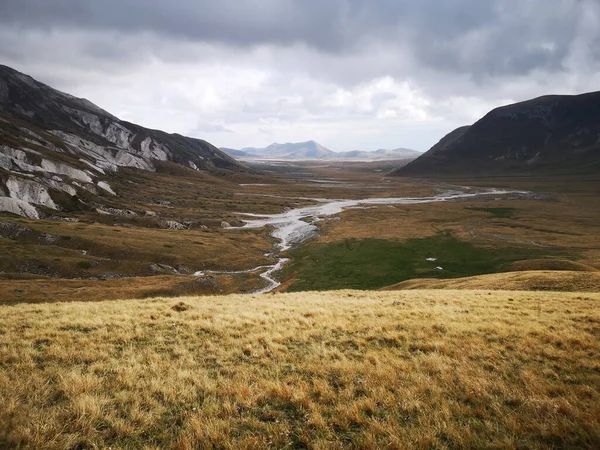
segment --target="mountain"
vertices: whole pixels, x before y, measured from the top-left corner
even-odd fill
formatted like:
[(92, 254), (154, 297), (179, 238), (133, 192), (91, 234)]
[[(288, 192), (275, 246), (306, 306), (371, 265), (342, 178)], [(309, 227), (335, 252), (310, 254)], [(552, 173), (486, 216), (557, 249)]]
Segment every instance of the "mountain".
[(249, 158), (280, 159), (327, 159), (336, 153), (311, 140), (306, 142), (278, 144), (280, 143), (274, 143), (265, 148), (246, 147), (233, 153), (229, 153), (230, 149), (222, 149), (233, 156), (237, 156), (240, 152), (244, 153), (242, 157)]
[(124, 166), (154, 172), (159, 162), (168, 161), (186, 166), (194, 170), (215, 171), (219, 169), (244, 170), (244, 166), (206, 141), (149, 129), (119, 119), (85, 99), (80, 99), (54, 89), (28, 76), (8, 67), (0, 65), (0, 210), (36, 219), (40, 215), (39, 206), (58, 211), (65, 194), (71, 198), (84, 191), (96, 196), (115, 195), (110, 186), (110, 175)]
[(346, 152), (341, 152), (337, 153), (337, 156), (345, 159), (372, 160), (397, 159), (417, 158), (422, 152), (404, 148), (399, 148), (390, 150), (384, 149), (380, 149), (373, 151), (363, 151), (357, 150)]
[(236, 158), (239, 157), (243, 157), (248, 156), (246, 152), (242, 150), (238, 150), (229, 148), (221, 147), (220, 150), (228, 155), (229, 155)]
[(527, 173), (550, 174), (589, 174), (600, 173), (600, 91), (572, 96), (546, 96), (494, 109), (475, 124), (452, 131), (427, 152), (407, 165), (394, 171), (394, 175), (425, 176), (440, 174), (451, 175), (469, 173), (494, 174)]
[(305, 142), (280, 144), (276, 143), (272, 144), (265, 148), (248, 147), (240, 150), (236, 150), (228, 148), (221, 148), (221, 150), (233, 157), (248, 159), (271, 159), (304, 160), (308, 159), (317, 160), (374, 160), (414, 158), (421, 154), (416, 151), (402, 148), (391, 150), (380, 149), (372, 152), (356, 150), (345, 152), (335, 152), (330, 150), (314, 141)]

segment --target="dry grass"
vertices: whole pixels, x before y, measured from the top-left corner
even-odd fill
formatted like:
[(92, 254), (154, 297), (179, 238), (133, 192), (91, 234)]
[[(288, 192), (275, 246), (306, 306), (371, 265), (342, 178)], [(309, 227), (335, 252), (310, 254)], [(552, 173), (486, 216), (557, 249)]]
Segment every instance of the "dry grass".
[[(68, 278), (97, 276), (108, 273), (118, 273), (130, 276), (152, 274), (149, 264), (158, 263), (174, 266), (184, 265), (193, 271), (210, 269), (215, 270), (239, 270), (270, 262), (263, 256), (272, 246), (265, 230), (226, 230), (221, 228), (208, 230), (198, 229), (177, 231), (152, 228), (126, 228), (94, 223), (71, 223), (18, 219), (13, 222), (33, 230), (17, 239), (0, 239), (0, 269), (7, 273), (27, 272)], [(41, 233), (49, 233), (57, 238), (55, 245), (40, 245), (36, 237)], [(84, 268), (79, 267), (79, 263), (88, 263)]]
[(227, 274), (200, 277), (172, 275), (108, 279), (104, 280), (88, 280), (82, 279), (74, 280), (50, 278), (35, 278), (31, 279), (7, 280), (0, 279), (0, 304), (60, 302), (90, 302), (120, 299), (138, 299), (162, 296), (171, 297), (199, 295), (230, 294), (240, 292), (252, 292), (264, 287), (265, 282), (254, 274), (227, 275)]
[(532, 270), (526, 271), (499, 273), (452, 279), (414, 279), (405, 281), (389, 287), (383, 288), (383, 290), (426, 289), (485, 289), (494, 290), (547, 291), (596, 292), (600, 292), (600, 271), (587, 272), (583, 271), (553, 270)]
[(340, 292), (121, 301), (0, 306), (0, 443), (3, 448), (340, 448), (596, 448), (600, 447), (600, 294), (465, 291)]
[[(380, 239), (399, 240), (430, 237), (441, 231), (449, 230), (458, 239), (483, 247), (493, 247), (520, 246), (555, 253), (566, 250), (580, 257), (580, 262), (595, 268), (600, 268), (600, 235), (597, 231), (600, 215), (600, 204), (588, 195), (558, 194), (558, 201), (499, 200), (452, 202), (410, 205), (391, 205), (365, 210), (348, 210), (340, 214), (341, 220), (324, 222), (321, 226), (324, 232), (317, 242), (326, 243), (337, 242), (348, 238), (365, 239), (375, 236)], [(474, 207), (514, 208), (513, 216), (509, 218), (496, 218), (487, 212), (473, 210)]]
[(510, 266), (510, 271), (533, 271), (537, 270), (558, 271), (570, 271), (593, 272), (600, 271), (593, 267), (572, 261), (559, 259), (530, 259), (532, 260), (517, 261)]

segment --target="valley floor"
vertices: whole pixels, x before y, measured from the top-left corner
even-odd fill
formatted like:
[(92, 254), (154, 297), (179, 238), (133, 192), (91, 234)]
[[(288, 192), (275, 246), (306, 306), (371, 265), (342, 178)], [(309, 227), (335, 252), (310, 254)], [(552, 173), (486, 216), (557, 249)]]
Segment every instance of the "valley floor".
[[(91, 208), (60, 212), (39, 221), (6, 215), (0, 219), (0, 303), (78, 301), (253, 292), (268, 286), (258, 270), (250, 273), (225, 273), (275, 265), (282, 256), (292, 260), (273, 277), (283, 282), (278, 291), (350, 289), (377, 289), (414, 279), (466, 279), (459, 287), (489, 287), (483, 283), (494, 278), (481, 278), (474, 286), (470, 277), (513, 272), (512, 289), (598, 290), (598, 283), (555, 283), (556, 270), (572, 272), (560, 279), (577, 280), (587, 277), (595, 281), (600, 270), (600, 203), (596, 200), (600, 187), (598, 180), (581, 177), (575, 179), (516, 177), (456, 179), (449, 182), (400, 178), (383, 176), (399, 162), (341, 164), (309, 162), (260, 164), (261, 173), (209, 175), (169, 165), (154, 173), (126, 169), (116, 174), (112, 184), (119, 194), (102, 210)], [(286, 252), (278, 252), (272, 228), (240, 229), (248, 214), (276, 214), (318, 204), (317, 199), (361, 199), (377, 197), (428, 197), (450, 192), (473, 192), (464, 186), (474, 186), (529, 191), (531, 196), (490, 196), (433, 203), (372, 205), (347, 209), (333, 216), (305, 218), (316, 226), (318, 235)], [(503, 288), (503, 281), (488, 285)], [(524, 278), (535, 275), (530, 283)]]
[(600, 448), (600, 293), (582, 293), (424, 290), (393, 292), (345, 291), (252, 296), (244, 295), (74, 303), (0, 305), (0, 448), (148, 448), (425, 448)]

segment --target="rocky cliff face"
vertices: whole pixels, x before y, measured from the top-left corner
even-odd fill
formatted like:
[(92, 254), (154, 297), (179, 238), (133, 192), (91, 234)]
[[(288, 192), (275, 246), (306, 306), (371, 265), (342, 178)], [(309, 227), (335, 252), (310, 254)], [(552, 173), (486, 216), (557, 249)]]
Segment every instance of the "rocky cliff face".
[(394, 174), (403, 175), (428, 176), (438, 174), (475, 174), (482, 173), (587, 174), (600, 173), (600, 91), (576, 96), (548, 96), (495, 109), (470, 127), (462, 127), (450, 133), (431, 149), (416, 160), (397, 170)]
[(81, 190), (97, 196), (116, 195), (110, 185), (110, 175), (124, 166), (154, 172), (158, 161), (169, 161), (183, 165), (195, 170), (214, 171), (219, 169), (245, 170), (241, 164), (205, 141), (145, 128), (138, 125), (122, 121), (88, 101), (58, 91), (8, 67), (0, 65), (0, 210), (32, 218), (40, 217), (40, 209), (60, 209), (60, 195), (76, 196)]

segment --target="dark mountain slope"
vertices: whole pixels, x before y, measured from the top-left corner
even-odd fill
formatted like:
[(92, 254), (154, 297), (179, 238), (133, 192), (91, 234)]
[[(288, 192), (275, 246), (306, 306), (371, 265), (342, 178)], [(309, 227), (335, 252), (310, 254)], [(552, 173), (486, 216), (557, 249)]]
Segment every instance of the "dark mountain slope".
[(422, 156), (392, 174), (415, 176), (478, 174), (515, 174), (524, 173), (557, 174), (600, 173), (600, 91), (576, 96), (547, 96), (498, 108), (492, 111), (470, 127), (463, 127), (453, 131)]

